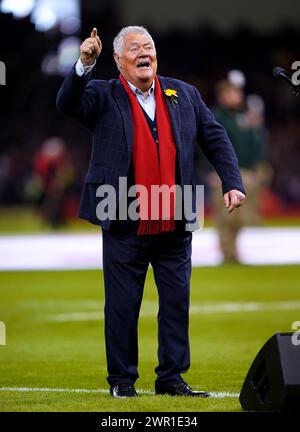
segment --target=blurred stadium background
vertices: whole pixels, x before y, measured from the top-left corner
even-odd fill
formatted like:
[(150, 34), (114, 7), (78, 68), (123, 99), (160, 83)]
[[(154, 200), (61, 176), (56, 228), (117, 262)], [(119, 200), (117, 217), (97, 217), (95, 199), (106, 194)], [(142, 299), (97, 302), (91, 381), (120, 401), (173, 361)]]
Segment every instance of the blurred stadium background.
[[(103, 44), (103, 50), (93, 75), (103, 79), (115, 78), (118, 74), (112, 59), (112, 39), (121, 27), (130, 24), (144, 25), (153, 35), (158, 52), (159, 73), (186, 81), (196, 86), (210, 108), (216, 104), (215, 86), (233, 70), (241, 70), (245, 76), (245, 95), (258, 94), (264, 106), (264, 160), (268, 179), (259, 192), (259, 218), (254, 227), (247, 223), (239, 233), (238, 247), (241, 264), (223, 265), (215, 226), (210, 171), (199, 151), (195, 160), (199, 181), (205, 185), (205, 228), (194, 235), (191, 326), (192, 366), (187, 378), (191, 385), (204, 387), (214, 392), (214, 398), (200, 403), (169, 400), (152, 396), (156, 350), (156, 294), (151, 270), (148, 276), (140, 326), (141, 378), (138, 385), (147, 392), (135, 404), (135, 410), (223, 410), (240, 410), (237, 396), (250, 363), (265, 340), (277, 331), (291, 331), (291, 324), (300, 318), (300, 99), (294, 96), (286, 83), (275, 79), (272, 74), (273, 66), (280, 66), (291, 72), (291, 64), (300, 59), (300, 6), (298, 0), (254, 0), (250, 2), (177, 0), (138, 2), (131, 0), (63, 0), (1, 0), (0, 5), (0, 60), (5, 66), (5, 84), (1, 76), (0, 96), (0, 320), (6, 324), (8, 345), (0, 347), (0, 411), (45, 410), (134, 410), (128, 401), (118, 403), (97, 388), (105, 389), (105, 360), (102, 313), (103, 305), (103, 285), (101, 274), (101, 245), (99, 230), (76, 218), (81, 189), (89, 159), (90, 149), (90, 133), (55, 110), (55, 98), (64, 76), (78, 58), (80, 43), (96, 25)], [(73, 389), (88, 390), (81, 393)]]

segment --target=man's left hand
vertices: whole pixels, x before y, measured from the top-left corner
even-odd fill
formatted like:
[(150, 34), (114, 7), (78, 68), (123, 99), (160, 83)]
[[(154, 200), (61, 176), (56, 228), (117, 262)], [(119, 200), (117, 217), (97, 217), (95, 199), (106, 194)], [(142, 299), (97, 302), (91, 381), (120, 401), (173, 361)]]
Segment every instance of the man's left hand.
[(224, 201), (225, 205), (228, 210), (228, 213), (230, 213), (236, 208), (240, 207), (244, 202), (246, 197), (245, 194), (238, 190), (233, 189), (228, 192), (224, 194)]

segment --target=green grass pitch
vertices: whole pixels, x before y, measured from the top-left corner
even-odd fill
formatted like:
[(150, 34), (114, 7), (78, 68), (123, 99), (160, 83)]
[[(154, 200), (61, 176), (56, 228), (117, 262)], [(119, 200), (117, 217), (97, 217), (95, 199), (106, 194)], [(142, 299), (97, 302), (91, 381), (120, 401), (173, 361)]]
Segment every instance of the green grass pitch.
[[(6, 324), (7, 344), (0, 347), (0, 411), (208, 411), (241, 411), (237, 397), (248, 369), (259, 349), (272, 334), (279, 331), (291, 331), (292, 322), (300, 320), (300, 308), (279, 306), (285, 302), (300, 302), (300, 266), (261, 266), (255, 267), (234, 265), (211, 268), (193, 268), (191, 284), (191, 311), (190, 322), (191, 368), (184, 377), (191, 387), (218, 393), (230, 393), (231, 397), (216, 397), (207, 399), (154, 396), (153, 391), (157, 361), (157, 295), (152, 272), (148, 272), (139, 327), (139, 345), (140, 349), (139, 368), (140, 377), (136, 384), (137, 389), (149, 391), (131, 399), (114, 399), (107, 393), (88, 393), (39, 391), (35, 389), (107, 389), (103, 320), (103, 280), (101, 271), (13, 272), (0, 272), (0, 320)], [(261, 310), (241, 310), (244, 302), (264, 305)], [(226, 310), (222, 307), (226, 303), (237, 307)], [(14, 388), (5, 392), (4, 387)], [(22, 392), (15, 389), (27, 388)]]

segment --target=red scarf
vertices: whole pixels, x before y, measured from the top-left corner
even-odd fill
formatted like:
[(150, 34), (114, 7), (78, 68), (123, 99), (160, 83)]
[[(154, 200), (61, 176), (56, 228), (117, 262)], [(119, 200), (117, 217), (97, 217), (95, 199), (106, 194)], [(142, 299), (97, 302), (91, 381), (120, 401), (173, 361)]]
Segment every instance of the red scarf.
[[(174, 214), (175, 216), (175, 172), (176, 150), (168, 112), (165, 99), (157, 75), (155, 78), (155, 85), (156, 117), (158, 133), (158, 140), (159, 156), (158, 158), (157, 147), (144, 115), (141, 107), (135, 95), (122, 75), (120, 75), (120, 79), (128, 96), (131, 105), (133, 120), (133, 165), (136, 185), (141, 185), (145, 187), (147, 191), (147, 197), (144, 193), (139, 193), (138, 200), (140, 211), (139, 215), (140, 217), (138, 231), (138, 235), (149, 234), (155, 234), (163, 232), (174, 231), (175, 227)], [(173, 193), (165, 195), (170, 199), (165, 201), (163, 206), (162, 192), (159, 194), (152, 191), (152, 200), (151, 197), (151, 186), (154, 185), (160, 186), (165, 185), (169, 188), (173, 188)]]

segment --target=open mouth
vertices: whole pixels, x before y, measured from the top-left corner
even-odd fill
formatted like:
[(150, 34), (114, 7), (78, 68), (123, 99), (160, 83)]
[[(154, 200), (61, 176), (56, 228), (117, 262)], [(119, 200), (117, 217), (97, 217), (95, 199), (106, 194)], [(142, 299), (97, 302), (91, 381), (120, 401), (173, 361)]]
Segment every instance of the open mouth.
[(139, 62), (137, 65), (137, 68), (141, 70), (146, 69), (148, 69), (150, 66), (150, 62), (148, 61), (141, 61), (143, 62)]

